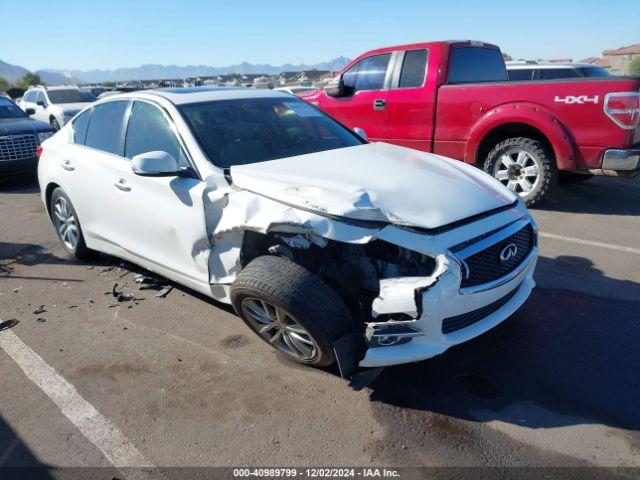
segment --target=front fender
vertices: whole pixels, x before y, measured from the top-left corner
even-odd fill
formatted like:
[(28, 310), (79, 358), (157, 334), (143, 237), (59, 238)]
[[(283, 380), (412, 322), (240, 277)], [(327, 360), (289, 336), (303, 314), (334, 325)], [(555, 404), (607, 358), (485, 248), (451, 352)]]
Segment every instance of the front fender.
[(542, 106), (530, 103), (517, 102), (501, 105), (490, 110), (480, 117), (473, 126), (467, 139), (464, 161), (475, 165), (479, 147), (484, 138), (493, 130), (504, 125), (514, 123), (527, 125), (540, 131), (547, 139), (553, 148), (557, 165), (561, 169), (575, 169), (575, 149), (569, 132), (562, 124), (552, 111)]

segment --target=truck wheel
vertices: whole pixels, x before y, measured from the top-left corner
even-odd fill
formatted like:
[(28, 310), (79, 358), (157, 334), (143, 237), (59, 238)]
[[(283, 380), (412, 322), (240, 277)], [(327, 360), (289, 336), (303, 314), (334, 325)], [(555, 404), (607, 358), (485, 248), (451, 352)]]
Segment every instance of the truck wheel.
[(95, 256), (97, 252), (88, 248), (86, 245), (78, 217), (74, 208), (70, 200), (62, 188), (58, 187), (52, 193), (49, 207), (51, 220), (56, 230), (57, 235), (68, 254), (73, 258), (79, 260), (86, 260)]
[(305, 364), (317, 366), (328, 366), (336, 361), (332, 344), (353, 328), (353, 321), (347, 308), (337, 294), (309, 270), (285, 258), (273, 256), (261, 256), (250, 262), (240, 273), (231, 287), (231, 300), (236, 313), (260, 338), (296, 361)]
[(554, 186), (557, 180), (557, 169), (553, 155), (544, 144), (536, 140), (522, 137), (515, 137), (500, 142), (491, 150), (486, 159), (484, 166), (484, 170), (502, 183), (509, 189), (521, 196), (527, 205), (531, 206), (543, 198), (546, 193)]

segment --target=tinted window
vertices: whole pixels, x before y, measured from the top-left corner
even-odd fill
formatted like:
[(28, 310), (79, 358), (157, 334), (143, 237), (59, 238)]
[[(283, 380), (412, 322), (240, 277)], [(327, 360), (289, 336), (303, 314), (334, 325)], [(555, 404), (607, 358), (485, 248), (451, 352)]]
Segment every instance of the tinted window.
[(27, 91), (23, 97), (23, 101), (30, 103), (34, 103), (35, 101), (35, 92), (31, 91)]
[(163, 151), (170, 154), (178, 161), (181, 157), (181, 148), (177, 138), (166, 119), (158, 108), (148, 103), (142, 102), (134, 102), (129, 120), (126, 137), (125, 146), (125, 156), (131, 158), (136, 155), (153, 151)]
[(419, 87), (423, 85), (425, 76), (427, 57), (427, 50), (415, 50), (413, 51), (406, 51), (404, 56), (399, 83), (399, 87), (402, 88)]
[(452, 48), (449, 61), (449, 72), (448, 79), (449, 83), (469, 83), (480, 82), (503, 81), (507, 81), (507, 75), (506, 68), (500, 50), (478, 47), (463, 47), (461, 48)]
[(34, 102), (36, 103), (40, 102), (44, 102), (45, 106), (46, 104), (46, 103), (44, 95), (41, 91), (37, 91)]
[(366, 58), (360, 61), (343, 74), (343, 81), (345, 88), (354, 93), (359, 90), (379, 90), (383, 88), (387, 69), (391, 54), (385, 54)]
[(294, 98), (255, 98), (247, 99), (208, 102), (198, 104), (182, 105), (180, 109), (209, 159), (217, 166), (224, 168), (236, 165), (254, 163), (358, 145), (362, 143), (356, 136), (329, 117), (305, 102)]
[(580, 69), (581, 74), (586, 77), (609, 77), (612, 75), (608, 71), (600, 67), (585, 67)]
[(515, 69), (513, 70), (508, 70), (508, 76), (510, 81), (525, 81), (532, 80), (532, 75), (534, 71), (533, 69)]
[(5, 98), (0, 97), (0, 118), (21, 118), (25, 117), (25, 113), (19, 108), (11, 101)]
[(91, 102), (95, 101), (95, 97), (88, 92), (83, 91), (75, 89), (64, 89), (62, 90), (49, 90), (48, 95), (51, 102), (55, 104), (64, 103), (72, 103)]
[(85, 145), (103, 151), (120, 155), (122, 151), (121, 130), (123, 117), (129, 102), (117, 101), (98, 105), (93, 110), (86, 137)]
[(576, 78), (582, 76), (575, 69), (567, 68), (554, 68), (552, 69), (540, 69), (540, 79), (544, 80), (553, 79)]
[(84, 145), (86, 137), (87, 129), (89, 122), (91, 114), (91, 110), (87, 110), (73, 121), (73, 125), (74, 139), (75, 143)]

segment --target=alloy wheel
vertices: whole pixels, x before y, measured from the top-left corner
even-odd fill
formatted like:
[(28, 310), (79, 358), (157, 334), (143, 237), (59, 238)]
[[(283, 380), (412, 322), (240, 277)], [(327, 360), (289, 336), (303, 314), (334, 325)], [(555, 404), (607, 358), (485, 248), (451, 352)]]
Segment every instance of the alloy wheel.
[(249, 297), (242, 300), (241, 307), (256, 332), (275, 347), (288, 355), (305, 362), (313, 360), (318, 354), (318, 347), (314, 339), (304, 327), (291, 314), (281, 307), (272, 304), (264, 300), (253, 297)]
[(79, 233), (76, 218), (67, 200), (63, 197), (58, 197), (53, 206), (53, 220), (60, 237), (63, 242), (70, 250), (74, 250), (77, 246)]
[(495, 164), (494, 169), (493, 176), (509, 189), (523, 197), (530, 195), (538, 186), (542, 179), (542, 163), (534, 156), (525, 150), (519, 149), (515, 149), (502, 154)]

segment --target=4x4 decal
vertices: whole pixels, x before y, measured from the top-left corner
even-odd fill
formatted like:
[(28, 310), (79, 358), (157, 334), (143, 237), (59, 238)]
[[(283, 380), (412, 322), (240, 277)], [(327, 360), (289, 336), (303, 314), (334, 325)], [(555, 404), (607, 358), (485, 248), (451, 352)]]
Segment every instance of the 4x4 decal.
[(588, 103), (598, 104), (599, 100), (599, 96), (597, 95), (593, 97), (589, 97), (586, 95), (575, 96), (570, 95), (563, 98), (556, 96), (554, 100), (556, 103), (564, 103), (569, 105), (572, 104), (580, 104), (580, 105)]

